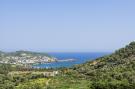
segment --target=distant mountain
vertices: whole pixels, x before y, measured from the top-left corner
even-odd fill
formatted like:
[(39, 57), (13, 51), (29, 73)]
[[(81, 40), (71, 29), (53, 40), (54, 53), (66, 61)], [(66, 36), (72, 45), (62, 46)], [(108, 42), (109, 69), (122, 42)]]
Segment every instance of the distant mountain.
[(52, 57), (46, 53), (35, 52), (29, 51), (19, 50), (21, 51), (10, 52), (6, 52), (0, 51), (0, 56), (2, 54), (6, 56), (19, 56), (30, 55), (33, 56), (31, 55), (36, 56), (45, 56)]
[(27, 56), (25, 55), (34, 56), (43, 56), (52, 57), (46, 53), (40, 53), (38, 52), (26, 51), (21, 50), (19, 51), (6, 53), (6, 55), (19, 56)]

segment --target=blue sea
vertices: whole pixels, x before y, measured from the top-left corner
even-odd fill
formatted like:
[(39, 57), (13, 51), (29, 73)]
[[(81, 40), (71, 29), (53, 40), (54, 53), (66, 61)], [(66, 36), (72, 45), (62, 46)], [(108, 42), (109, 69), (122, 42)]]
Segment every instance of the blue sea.
[(75, 65), (84, 63), (88, 61), (90, 61), (103, 56), (110, 54), (111, 53), (100, 52), (96, 52), (98, 53), (47, 53), (50, 55), (58, 59), (59, 60), (72, 59), (76, 59), (74, 61), (70, 61), (56, 62), (41, 64), (35, 65), (32, 67), (37, 68), (56, 68), (67, 67), (71, 67)]

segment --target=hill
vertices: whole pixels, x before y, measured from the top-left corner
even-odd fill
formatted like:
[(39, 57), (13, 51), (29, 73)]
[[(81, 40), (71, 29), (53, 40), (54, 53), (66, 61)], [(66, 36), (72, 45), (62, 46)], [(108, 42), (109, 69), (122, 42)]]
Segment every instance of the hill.
[(6, 52), (0, 51), (0, 55), (3, 54), (6, 56), (24, 56), (26, 55), (29, 56), (27, 55), (32, 56), (46, 56), (51, 57), (51, 56), (45, 53), (42, 53), (29, 51), (19, 50), (21, 51), (11, 52)]
[[(92, 69), (97, 70), (95, 69), (100, 70), (106, 70), (111, 69), (117, 67), (115, 68), (121, 67), (129, 67), (127, 68), (131, 67), (132, 69), (135, 67), (133, 67), (135, 63), (135, 42), (133, 42), (131, 43), (124, 48), (122, 48), (118, 50), (114, 53), (110, 55), (99, 58), (93, 61), (88, 62), (84, 64), (76, 66), (74, 69), (78, 71), (79, 73), (83, 73), (87, 75), (89, 75), (89, 70), (94, 70)], [(121, 69), (123, 68), (119, 68)]]
[[(52, 81), (53, 81), (53, 83), (50, 82), (50, 87), (53, 86), (51, 89), (70, 89), (68, 88), (75, 89), (135, 89), (135, 42), (131, 42), (130, 44), (125, 47), (118, 50), (112, 54), (110, 55), (99, 58), (93, 61), (88, 62), (80, 65), (78, 65), (70, 69), (66, 69), (62, 71), (65, 72), (60, 76), (59, 77), (55, 77)], [(59, 85), (58, 83), (59, 81)], [(55, 84), (54, 82), (55, 81)]]

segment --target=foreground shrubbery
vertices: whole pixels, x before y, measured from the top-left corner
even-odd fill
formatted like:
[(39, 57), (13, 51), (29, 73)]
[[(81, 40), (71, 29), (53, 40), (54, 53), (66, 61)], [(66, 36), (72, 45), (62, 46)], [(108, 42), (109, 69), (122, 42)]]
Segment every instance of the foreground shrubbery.
[(45, 89), (45, 84), (47, 81), (47, 79), (45, 78), (37, 78), (39, 79), (35, 79), (22, 83), (15, 87), (15, 89)]
[[(18, 68), (18, 67), (10, 65), (4, 64), (0, 64), (0, 89), (44, 89), (46, 85), (45, 84), (48, 79), (49, 78), (43, 78), (45, 77), (41, 74), (33, 74), (29, 72), (27, 74), (27, 71), (24, 71), (20, 72), (22, 71), (18, 71), (17, 70), (18, 74), (15, 74), (14, 71), (19, 69)], [(39, 70), (33, 70), (33, 71), (37, 71), (38, 72)], [(42, 71), (44, 70), (40, 70), (41, 71)]]

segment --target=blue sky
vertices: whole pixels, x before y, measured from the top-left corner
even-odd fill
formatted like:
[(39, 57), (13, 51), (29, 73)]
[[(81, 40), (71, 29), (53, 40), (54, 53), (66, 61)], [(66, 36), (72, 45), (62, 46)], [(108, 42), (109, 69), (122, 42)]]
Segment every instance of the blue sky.
[(0, 49), (4, 51), (28, 50), (32, 51), (53, 52), (108, 52), (113, 51), (124, 46), (130, 42), (135, 40), (135, 0), (0, 0), (0, 41), (1, 39), (0, 45)]

